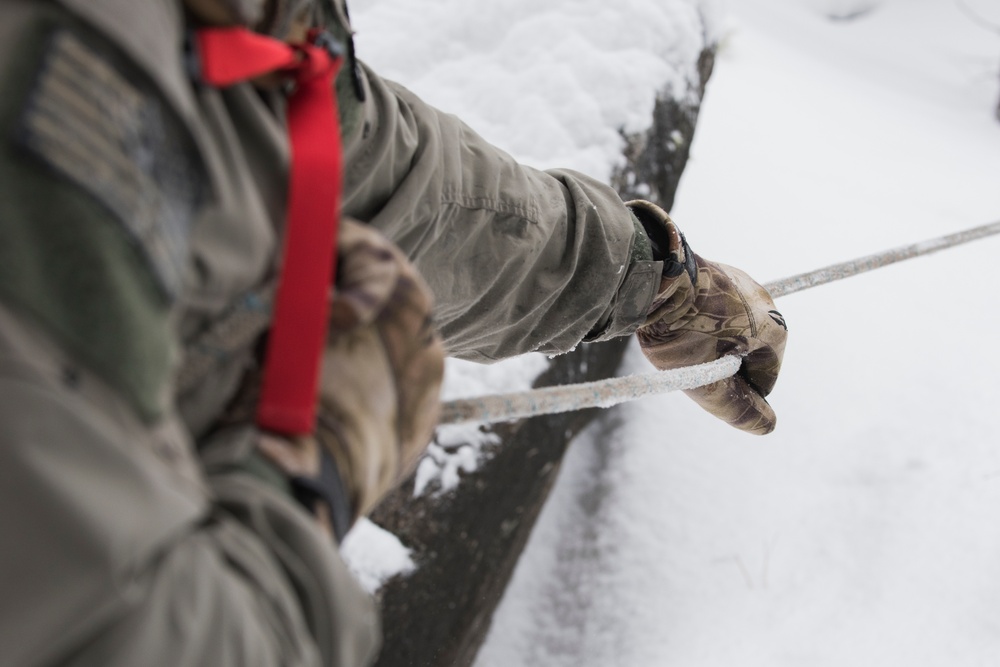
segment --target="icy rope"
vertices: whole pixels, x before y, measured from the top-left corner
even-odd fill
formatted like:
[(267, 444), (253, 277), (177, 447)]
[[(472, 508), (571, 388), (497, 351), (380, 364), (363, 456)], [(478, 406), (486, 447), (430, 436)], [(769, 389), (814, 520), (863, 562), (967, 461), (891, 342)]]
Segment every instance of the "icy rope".
[(527, 391), (451, 401), (444, 404), (440, 424), (507, 421), (531, 416), (572, 411), (592, 407), (608, 407), (647, 396), (676, 390), (693, 389), (729, 377), (737, 372), (742, 360), (737, 356), (727, 356), (712, 362), (666, 371), (634, 375), (578, 384), (549, 387)]
[[(738, 371), (741, 361), (737, 356), (727, 356), (713, 362), (666, 371), (634, 375), (578, 384), (542, 388), (527, 391), (454, 400), (443, 404), (440, 424), (456, 424), (473, 422), (486, 423), (509, 421), (527, 417), (565, 412), (594, 407), (608, 407), (650, 395), (695, 388), (730, 377)], [(1000, 233), (1000, 221), (829, 266), (769, 283), (764, 285), (773, 298), (777, 298), (870, 271), (892, 264), (984, 238)]]
[(991, 223), (951, 234), (900, 247), (793, 276), (766, 284), (765, 287), (774, 299), (820, 285), (836, 281), (906, 260), (933, 253), (945, 249), (974, 241), (1000, 233), (1000, 221)]

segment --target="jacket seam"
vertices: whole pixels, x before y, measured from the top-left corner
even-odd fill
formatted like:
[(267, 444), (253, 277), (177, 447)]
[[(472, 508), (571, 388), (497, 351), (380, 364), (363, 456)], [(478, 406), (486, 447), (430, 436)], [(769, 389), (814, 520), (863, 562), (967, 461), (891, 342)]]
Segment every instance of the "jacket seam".
[(536, 208), (507, 203), (494, 198), (469, 196), (447, 192), (442, 194), (441, 201), (442, 205), (458, 206), (470, 210), (478, 210), (504, 214), (515, 215), (535, 225), (539, 224), (539, 212)]

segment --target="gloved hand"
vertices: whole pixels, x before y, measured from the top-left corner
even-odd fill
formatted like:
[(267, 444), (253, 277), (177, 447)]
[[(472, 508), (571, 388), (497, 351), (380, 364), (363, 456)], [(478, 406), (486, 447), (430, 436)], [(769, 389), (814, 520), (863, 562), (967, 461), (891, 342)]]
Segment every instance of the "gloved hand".
[(431, 321), (432, 296), (428, 287), (401, 251), (372, 227), (345, 219), (340, 227), (338, 272), (330, 319), (330, 329), (322, 369), (317, 437), (333, 454), (357, 516), (366, 514), (382, 496), (413, 467), (432, 436), (440, 411), (439, 396), (443, 373), (444, 347)]
[[(324, 526), (341, 535), (357, 517), (365, 514), (414, 465), (430, 439), (438, 419), (444, 349), (430, 319), (432, 301), (430, 291), (411, 264), (394, 245), (372, 227), (345, 219), (340, 228), (336, 290), (332, 300), (328, 338), (323, 360), (316, 433), (292, 439), (265, 433), (258, 437), (258, 450), (292, 483), (297, 496)], [(260, 388), (260, 370), (248, 372), (239, 391), (217, 426), (221, 427), (251, 423)], [(324, 501), (346, 498), (346, 506), (324, 508)]]
[(692, 252), (668, 214), (654, 204), (639, 200), (626, 203), (646, 230), (658, 259), (664, 259), (664, 268), (659, 290), (637, 335), (643, 352), (656, 368), (665, 370), (712, 361), (731, 354), (743, 356), (742, 366), (736, 375), (718, 382), (685, 392), (704, 409), (738, 429), (761, 435), (771, 432), (776, 424), (775, 414), (765, 399), (775, 384), (781, 365), (787, 333), (785, 322), (767, 291), (739, 269), (707, 261)]

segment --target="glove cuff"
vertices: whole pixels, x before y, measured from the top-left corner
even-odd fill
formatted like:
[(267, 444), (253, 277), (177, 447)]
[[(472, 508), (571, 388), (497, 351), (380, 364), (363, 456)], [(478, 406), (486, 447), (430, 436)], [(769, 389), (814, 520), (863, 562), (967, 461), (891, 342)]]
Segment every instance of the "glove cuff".
[(650, 202), (643, 200), (632, 200), (625, 204), (641, 225), (650, 243), (654, 260), (664, 262), (662, 275), (666, 278), (675, 278), (685, 271), (693, 285), (697, 279), (697, 269), (694, 256), (684, 236), (665, 210)]
[(694, 302), (698, 273), (695, 254), (691, 250), (680, 230), (664, 210), (650, 201), (634, 200), (625, 204), (643, 228), (650, 242), (654, 259), (663, 263), (659, 288), (647, 312), (641, 329), (654, 325), (662, 333), (689, 311)]

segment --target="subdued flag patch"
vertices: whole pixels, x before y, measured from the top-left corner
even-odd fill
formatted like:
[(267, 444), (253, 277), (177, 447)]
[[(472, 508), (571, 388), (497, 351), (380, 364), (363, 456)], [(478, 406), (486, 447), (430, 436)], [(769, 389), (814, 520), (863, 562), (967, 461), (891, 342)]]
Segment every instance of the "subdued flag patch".
[(187, 242), (191, 220), (204, 190), (199, 167), (190, 147), (177, 139), (185, 135), (157, 95), (147, 94), (74, 34), (64, 29), (53, 34), (15, 135), (15, 140), (60, 174), (88, 192), (122, 224), (132, 241), (152, 266), (160, 286), (170, 298), (178, 294), (187, 258)]

